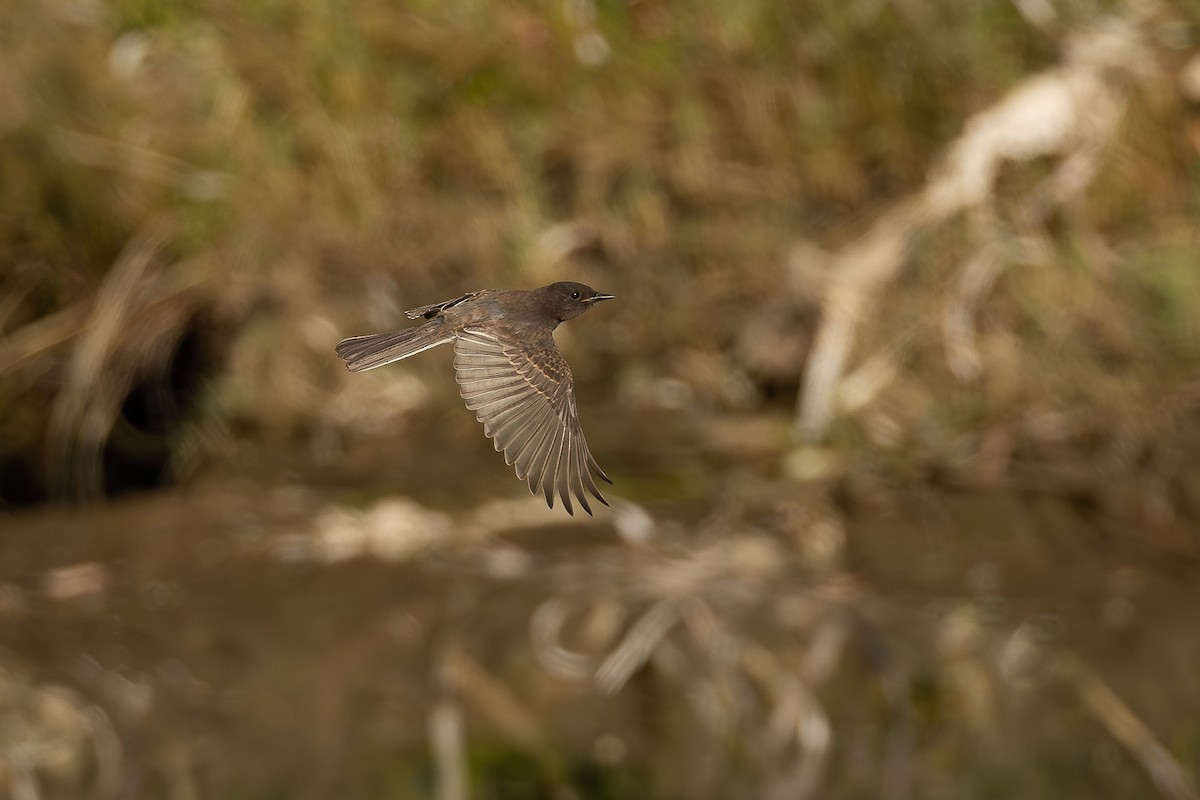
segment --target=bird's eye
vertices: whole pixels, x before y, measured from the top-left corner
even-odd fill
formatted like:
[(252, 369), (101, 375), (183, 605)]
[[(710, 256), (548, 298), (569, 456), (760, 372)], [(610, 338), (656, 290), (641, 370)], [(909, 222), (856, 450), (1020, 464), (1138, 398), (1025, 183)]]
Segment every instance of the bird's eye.
[(578, 291), (573, 291), (570, 296), (572, 300), (573, 299), (576, 300), (580, 299), (580, 292)]

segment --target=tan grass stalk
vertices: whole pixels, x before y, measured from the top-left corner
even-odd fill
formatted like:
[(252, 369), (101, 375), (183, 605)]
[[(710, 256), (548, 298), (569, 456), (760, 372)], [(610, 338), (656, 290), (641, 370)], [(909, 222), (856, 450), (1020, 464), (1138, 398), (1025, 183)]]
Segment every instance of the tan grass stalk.
[(150, 224), (131, 241), (112, 268), (96, 296), (88, 320), (72, 352), (66, 369), (65, 382), (51, 409), (47, 440), (47, 465), (52, 491), (61, 498), (94, 499), (102, 493), (104, 484), (101, 456), (126, 395), (139, 378), (165, 370), (171, 355), (193, 312), (185, 284), (175, 276), (156, 269), (172, 231), (170, 224), (159, 221)]
[(679, 613), (675, 603), (669, 600), (660, 600), (648, 609), (631, 628), (619, 645), (604, 661), (597, 670), (595, 676), (596, 685), (603, 691), (609, 694), (618, 692), (633, 674), (649, 660), (655, 649), (679, 620)]
[(1169, 800), (1197, 800), (1198, 795), (1190, 783), (1182, 766), (1169, 750), (1158, 740), (1147, 726), (1107, 683), (1080, 665), (1076, 665), (1074, 683), (1085, 708), (1101, 723), (1108, 732), (1144, 769), (1163, 797)]

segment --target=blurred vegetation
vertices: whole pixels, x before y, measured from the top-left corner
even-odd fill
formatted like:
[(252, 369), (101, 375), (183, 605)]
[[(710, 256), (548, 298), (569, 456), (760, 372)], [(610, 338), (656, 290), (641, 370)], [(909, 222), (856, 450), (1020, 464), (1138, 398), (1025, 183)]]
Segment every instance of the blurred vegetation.
[[(394, 326), (400, 309), (481, 285), (534, 285), (567, 272), (623, 292), (621, 317), (588, 347), (604, 370), (694, 379), (696, 354), (726, 354), (749, 314), (778, 298), (804, 305), (787, 287), (785, 255), (795, 240), (843, 241), (890, 201), (917, 187), (964, 120), (1055, 57), (1056, 43), (1006, 3), (713, 4), (686, 10), (655, 2), (524, 5), (357, 3), (345, 10), (321, 3), (9, 4), (4, 18), (3, 244), (8, 272), (3, 431), (5, 475), (37, 475), (9, 503), (57, 493), (93, 497), (121, 478), (80, 462), (107, 460), (157, 479), (167, 451), (176, 471), (220, 429), (281, 440), (327, 428), (330, 387), (344, 380), (326, 355), (341, 333)], [(986, 312), (999, 336), (1021, 332), (1019, 385), (1038, 395), (1116, 400), (1098, 360), (1116, 358), (1151, 375), (1126, 382), (1125, 403), (1145, 403), (1163, 390), (1153, 378), (1193, 365), (1195, 151), (1184, 135), (1185, 103), (1168, 83), (1174, 52), (1162, 51), (1162, 78), (1135, 95), (1122, 141), (1081, 211), (1054, 231), (1055, 269), (1021, 270)], [(945, 299), (946, 272), (964, 252), (962, 240), (948, 230), (923, 244), (913, 276), (868, 335), (908, 342), (936, 369), (935, 330), (918, 321)], [(123, 294), (117, 321), (142, 317), (138, 332), (93, 342), (109, 392), (96, 393), (60, 376), (97, 310), (90, 303), (122, 263), (148, 247), (130, 282), (158, 284)], [(1088, 265), (1100, 227), (1112, 270), (1099, 281)], [(745, 393), (701, 386), (714, 403), (745, 402)], [(1024, 408), (1017, 385), (998, 403)], [(745, 368), (725, 362), (709, 372), (739, 376)], [(205, 432), (198, 443), (188, 437), (198, 418)], [(1186, 22), (1164, 12), (1155, 25)]]
[[(0, 6), (0, 508), (95, 499), (230, 477), (262, 484), (243, 496), (181, 492), (182, 508), (106, 524), (114, 539), (219, 562), (203, 545), (153, 542), (230, 508), (279, 535), (229, 577), (233, 611), (255, 606), (264, 586), (277, 592), (349, 591), (360, 612), (312, 610), (335, 636), (385, 610), (355, 580), (278, 573), (285, 535), (367, 527), (401, 474), (466, 542), (489, 497), (516, 484), (485, 445), (450, 464), (442, 444), (472, 425), (437, 357), (362, 376), (347, 376), (331, 348), (342, 337), (400, 326), (402, 310), (487, 286), (535, 286), (564, 277), (583, 280), (620, 298), (559, 336), (580, 384), (585, 428), (622, 496), (646, 504), (665, 551), (590, 544), (549, 558), (586, 586), (555, 578), (554, 564), (515, 581), (481, 577), (475, 584), (438, 559), (470, 573), (476, 553), (419, 540), (403, 576), (424, 583), (435, 566), (455, 576), (443, 607), (414, 611), (416, 663), (391, 662), (392, 650), (362, 644), (381, 683), (406, 681), (404, 730), (360, 731), (332, 746), (320, 728), (324, 697), (315, 690), (313, 719), (296, 721), (271, 706), (272, 675), (221, 674), (249, 699), (246, 724), (229, 735), (250, 750), (257, 740), (304, 731), (259, 766), (204, 739), (184, 757), (148, 746), (142, 797), (183, 788), (206, 795), (408, 797), (442, 791), (436, 739), (424, 750), (429, 660), (493, 671), (479, 679), (468, 744), (471, 797), (1193, 795), (1149, 779), (1146, 741), (1161, 740), (1195, 785), (1200, 691), (1181, 665), (1197, 651), (1186, 621), (1164, 613), (1164, 627), (1145, 636), (1174, 648), (1157, 674), (1152, 663), (1112, 679), (1124, 689), (1139, 687), (1149, 726), (1126, 739), (1122, 706), (1038, 614), (1038, 583), (1087, 620), (1121, 614), (1130, 586), (1195, 601), (1173, 582), (1200, 562), (1200, 99), (1181, 91), (1177, 75), (1195, 55), (1200, 12), (1189, 3), (937, 3), (925, 0), (10, 1)], [(1112, 16), (1132, 19), (1147, 53), (1145, 70), (1106, 69), (1105, 83), (1128, 100), (1093, 181), (1036, 225), (1023, 227), (1022, 197), (1055, 171), (1051, 156), (1007, 165), (992, 190), (997, 231), (1032, 243), (979, 304), (974, 380), (958, 380), (948, 368), (940, 319), (977, 244), (980, 215), (953, 215), (908, 243), (907, 264), (866, 316), (853, 353), (888, 376), (857, 405), (844, 401), (825, 438), (798, 445), (790, 419), (823, 311), (830, 255), (921, 189), (969, 120), (1063, 58), (1065, 42)], [(604, 697), (559, 677), (538, 684), (530, 616), (556, 593), (571, 598), (573, 614), (631, 624), (656, 603), (678, 602), (684, 631)], [(91, 511), (33, 525), (58, 550), (4, 561), (5, 585), (24, 598), (7, 647), (32, 662), (57, 651), (34, 631), (39, 593), (27, 581), (76, 559), (113, 559), (117, 545), (71, 543)], [(202, 659), (214, 645), (134, 607), (123, 613), (175, 653)], [(1010, 614), (996, 614), (986, 568), (965, 600), (960, 569), (1003, 562), (1018, 576)], [(330, 647), (272, 617), (247, 621), (246, 653), (275, 621), (302, 657)], [(820, 630), (843, 638), (832, 670), (811, 666)], [(539, 724), (532, 739), (502, 710), (517, 694)], [(13, 687), (72, 681), (53, 669), (5, 676)], [(202, 594), (230, 588), (204, 574), (176, 579)], [(455, 657), (424, 653), (453, 636), (469, 641)], [(350, 666), (320, 658), (371, 702)], [(616, 633), (581, 636), (595, 652), (619, 645)], [(419, 466), (396, 464), (396, 453), (433, 453)], [(284, 656), (261, 656), (301, 687)], [(789, 712), (817, 727), (782, 733)], [(1058, 573), (1091, 558), (1077, 585)], [(306, 768), (325, 782), (296, 795)], [(165, 571), (176, 553), (139, 556)]]

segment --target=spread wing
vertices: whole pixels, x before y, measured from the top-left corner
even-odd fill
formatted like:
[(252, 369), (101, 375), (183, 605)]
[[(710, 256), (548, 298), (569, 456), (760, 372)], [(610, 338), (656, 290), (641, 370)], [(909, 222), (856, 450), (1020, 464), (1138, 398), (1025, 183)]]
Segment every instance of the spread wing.
[(557, 493), (568, 513), (573, 515), (572, 492), (586, 512), (592, 514), (584, 489), (607, 506), (592, 474), (612, 483), (591, 456), (579, 422), (571, 372), (548, 331), (544, 339), (519, 346), (504, 340), (503, 335), (477, 328), (466, 328), (459, 332), (455, 342), (455, 368), (462, 398), (484, 426), (486, 435), (494, 439), (496, 450), (504, 452), (506, 463), (515, 466), (517, 476), (528, 483), (531, 493), (543, 492), (551, 509)]

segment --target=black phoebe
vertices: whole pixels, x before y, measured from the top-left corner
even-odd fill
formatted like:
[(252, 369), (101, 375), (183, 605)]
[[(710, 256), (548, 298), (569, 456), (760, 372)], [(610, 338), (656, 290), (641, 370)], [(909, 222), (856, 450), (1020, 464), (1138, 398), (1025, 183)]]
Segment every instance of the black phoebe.
[(552, 509), (556, 492), (568, 513), (574, 515), (569, 493), (573, 492), (585, 511), (592, 513), (583, 488), (607, 505), (591, 474), (612, 483), (589, 452), (578, 417), (571, 370), (556, 346), (551, 332), (562, 322), (580, 315), (596, 303), (613, 297), (576, 282), (558, 282), (533, 290), (484, 289), (451, 300), (406, 311), (408, 318), (430, 320), (423, 325), (394, 332), (347, 338), (335, 348), (352, 373), (372, 369), (416, 354), (445, 343), (454, 342), (456, 379), (468, 408), (473, 411), (509, 465), (515, 464), (517, 477), (527, 481), (532, 494), (540, 489)]

